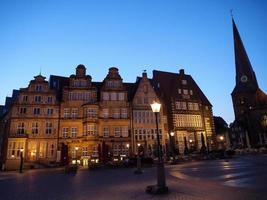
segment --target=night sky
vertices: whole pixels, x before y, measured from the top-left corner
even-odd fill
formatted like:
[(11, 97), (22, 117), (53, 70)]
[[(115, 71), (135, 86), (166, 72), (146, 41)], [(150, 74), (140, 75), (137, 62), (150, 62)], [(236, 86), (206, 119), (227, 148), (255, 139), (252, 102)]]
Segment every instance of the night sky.
[(18, 89), (22, 87), (27, 87), (29, 81), (40, 72), (49, 79), (49, 75), (69, 76), (75, 72), (75, 67), (79, 64), (84, 64), (87, 68), (87, 74), (91, 75), (94, 81), (101, 81), (105, 78), (109, 67), (115, 66), (119, 68), (121, 76), (125, 82), (132, 82), (146, 69), (150, 78), (154, 69), (172, 72), (177, 72), (182, 68), (193, 77), (213, 105), (214, 115), (220, 115), (228, 122), (234, 121), (234, 116), (231, 98), (231, 93), (235, 84), (235, 72), (232, 28), (230, 10), (233, 9), (234, 17), (249, 57), (257, 77), (259, 85), (263, 91), (267, 92), (267, 25), (267, 0), (211, 0), (207, 1), (189, 0), (158, 1), (154, 0), (110, 0), (105, 1), (97, 0), (93, 1), (85, 0), (66, 1), (52, 0), (40, 0), (24, 1), (0, 0), (0, 66), (1, 70), (0, 89), (0, 104), (4, 104), (5, 97), (12, 94), (12, 89)]

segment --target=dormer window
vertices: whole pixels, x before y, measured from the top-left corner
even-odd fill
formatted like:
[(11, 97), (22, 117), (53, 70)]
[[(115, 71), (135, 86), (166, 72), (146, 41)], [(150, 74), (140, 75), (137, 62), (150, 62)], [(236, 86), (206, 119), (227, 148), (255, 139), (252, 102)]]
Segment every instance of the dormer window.
[(107, 81), (107, 87), (110, 88), (118, 88), (119, 86), (119, 81)]

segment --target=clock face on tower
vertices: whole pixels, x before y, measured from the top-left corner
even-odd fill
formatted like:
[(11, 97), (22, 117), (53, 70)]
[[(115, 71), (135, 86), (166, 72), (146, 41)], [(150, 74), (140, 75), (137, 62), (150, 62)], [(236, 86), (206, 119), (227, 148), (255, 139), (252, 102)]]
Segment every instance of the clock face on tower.
[(244, 83), (248, 81), (248, 79), (246, 75), (241, 76), (241, 80), (240, 78), (241, 82), (243, 82)]

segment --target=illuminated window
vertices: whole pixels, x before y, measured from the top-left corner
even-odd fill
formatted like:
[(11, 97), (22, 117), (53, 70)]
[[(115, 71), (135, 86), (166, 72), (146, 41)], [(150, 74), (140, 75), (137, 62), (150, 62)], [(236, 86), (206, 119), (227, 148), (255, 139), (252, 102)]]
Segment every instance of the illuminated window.
[(74, 120), (75, 119), (78, 117), (78, 109), (77, 108), (73, 108), (72, 111), (71, 116)]
[(121, 131), (122, 137), (128, 137), (128, 128), (126, 125), (125, 127), (121, 127)]
[(103, 118), (108, 118), (109, 116), (109, 109), (107, 108), (103, 109), (102, 112)]
[(76, 138), (77, 136), (77, 127), (72, 127), (71, 130), (71, 136), (72, 138)]
[(120, 118), (120, 109), (119, 108), (115, 108), (114, 110), (113, 108), (113, 118)]
[(36, 122), (32, 123), (32, 134), (38, 134), (38, 124), (39, 123)]
[(64, 118), (69, 118), (70, 116), (70, 109), (68, 108), (64, 108)]
[(121, 111), (121, 118), (127, 118), (128, 117), (127, 108), (122, 108)]
[(121, 136), (121, 132), (120, 127), (115, 127), (114, 130), (114, 137), (120, 137)]
[(87, 127), (87, 135), (89, 135), (93, 136), (97, 135), (97, 125), (95, 124), (88, 124)]
[(109, 128), (108, 127), (104, 127), (103, 130), (103, 137), (109, 137)]
[(48, 134), (52, 134), (52, 129), (53, 127), (51, 122), (46, 122), (46, 126), (45, 133)]
[(95, 108), (87, 108), (87, 109), (86, 112), (87, 110), (86, 116), (87, 114), (87, 118), (97, 118), (97, 109)]
[(68, 136), (69, 128), (65, 127), (64, 127), (62, 131), (62, 136), (63, 138), (67, 138)]
[(24, 122), (19, 122), (17, 128), (17, 133), (18, 135), (22, 135), (25, 134), (25, 127)]

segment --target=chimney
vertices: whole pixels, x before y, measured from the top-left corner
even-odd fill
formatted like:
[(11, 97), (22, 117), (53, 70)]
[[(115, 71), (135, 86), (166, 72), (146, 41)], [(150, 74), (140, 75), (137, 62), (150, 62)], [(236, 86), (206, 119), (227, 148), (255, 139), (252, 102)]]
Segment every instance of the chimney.
[(179, 74), (184, 75), (185, 74), (184, 69), (180, 69), (179, 72)]

